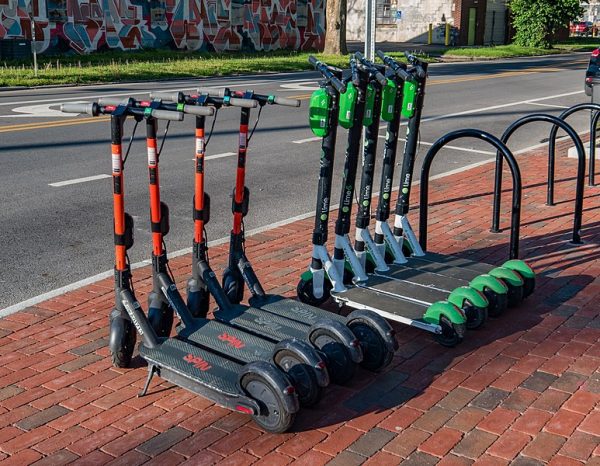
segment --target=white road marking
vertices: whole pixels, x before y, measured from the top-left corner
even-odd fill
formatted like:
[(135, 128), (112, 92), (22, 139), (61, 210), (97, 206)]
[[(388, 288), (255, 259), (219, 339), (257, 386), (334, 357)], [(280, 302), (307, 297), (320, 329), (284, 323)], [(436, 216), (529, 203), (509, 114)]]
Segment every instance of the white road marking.
[[(233, 156), (237, 155), (237, 153), (231, 152), (224, 152), (226, 153), (215, 154), (207, 156), (205, 156), (205, 160), (218, 159)], [(195, 158), (191, 160), (196, 160)]]
[(313, 138), (309, 138), (297, 140), (292, 141), (292, 143), (299, 144), (300, 144), (317, 141), (321, 140), (321, 138), (319, 137), (311, 137)]
[[(457, 146), (447, 145), (443, 147), (446, 149), (458, 150), (459, 151), (475, 153), (487, 155), (495, 155), (495, 152), (476, 149), (466, 148)], [(420, 141), (418, 144), (428, 146), (433, 146), (433, 143)], [(406, 138), (398, 138), (399, 141), (406, 142)], [(379, 135), (379, 138), (385, 139), (386, 136), (382, 135)]]
[(421, 123), (431, 122), (454, 117), (475, 114), (508, 107), (521, 105), (536, 102), (575, 95), (583, 93), (585, 92), (581, 90), (572, 92), (566, 93), (543, 97), (535, 99), (531, 99), (498, 105), (469, 110), (453, 113), (422, 119)]
[[(23, 104), (49, 103), (54, 102), (57, 104), (68, 101), (78, 101), (87, 102), (96, 100), (103, 97), (118, 97), (125, 96), (148, 95), (153, 90), (146, 90), (140, 89), (140, 90), (118, 93), (104, 94), (84, 96), (46, 99), (41, 99), (25, 101), (1, 102), (0, 106), (7, 106)], [(266, 80), (246, 81), (229, 85), (230, 88), (245, 87), (259, 85), (285, 83), (292, 83), (296, 81), (308, 81), (305, 79), (291, 79), (282, 81)], [(176, 88), (160, 90), (162, 92), (189, 91), (194, 91), (198, 88), (200, 83), (190, 86), (180, 86)], [(212, 85), (209, 87), (217, 89), (226, 85)], [(95, 89), (103, 86), (98, 86), (93, 89)], [(114, 87), (114, 84), (108, 87)]]
[(49, 186), (54, 187), (61, 187), (76, 184), (103, 179), (111, 178), (111, 175), (101, 174), (97, 175), (68, 180), (54, 183), (49, 183)]
[(544, 107), (556, 108), (559, 109), (567, 109), (571, 107), (566, 106), (550, 104), (546, 104), (538, 102), (529, 102), (528, 100), (527, 104), (532, 105)]
[[(0, 115), (0, 118), (22, 118), (43, 117), (47, 118), (51, 117), (68, 118), (72, 118), (73, 114), (64, 113), (57, 109), (50, 109), (51, 106), (57, 107), (60, 103), (53, 103), (51, 104), (45, 104), (35, 105), (16, 107), (10, 110), (13, 112), (19, 113), (19, 115)], [(72, 102), (75, 103), (86, 103), (86, 101), (81, 101)]]
[(294, 83), (285, 84), (279, 85), (283, 90), (290, 91), (313, 91), (319, 89), (319, 87), (316, 80), (306, 80), (306, 81)]

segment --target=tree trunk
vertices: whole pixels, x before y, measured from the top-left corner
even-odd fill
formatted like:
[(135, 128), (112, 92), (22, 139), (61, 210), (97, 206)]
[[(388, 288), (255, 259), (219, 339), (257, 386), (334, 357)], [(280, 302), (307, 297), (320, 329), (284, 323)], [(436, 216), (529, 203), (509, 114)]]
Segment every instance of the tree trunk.
[(347, 0), (326, 0), (326, 32), (324, 54), (347, 54), (346, 38)]

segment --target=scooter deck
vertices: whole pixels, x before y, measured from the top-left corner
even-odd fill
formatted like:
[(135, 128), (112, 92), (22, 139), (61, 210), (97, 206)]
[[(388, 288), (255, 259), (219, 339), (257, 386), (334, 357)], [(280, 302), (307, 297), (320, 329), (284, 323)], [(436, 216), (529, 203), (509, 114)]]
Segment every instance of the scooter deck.
[(346, 325), (347, 321), (346, 317), (306, 304), (296, 300), (276, 295), (266, 295), (264, 296), (251, 298), (250, 303), (255, 307), (257, 307), (272, 314), (285, 317), (306, 325), (313, 325), (320, 319), (328, 319), (336, 321)]
[[(238, 375), (241, 365), (235, 362), (175, 338), (163, 339), (161, 344), (154, 348), (149, 348), (144, 345), (140, 345), (140, 354), (151, 365), (157, 366), (159, 371), (158, 375), (163, 379), (174, 383), (202, 396), (206, 396), (208, 391), (217, 393), (227, 397), (236, 397), (240, 395), (237, 387)], [(209, 397), (213, 400), (225, 404), (230, 404), (223, 400), (215, 399), (215, 395)]]
[(422, 305), (428, 306), (438, 301), (442, 301), (447, 300), (450, 294), (449, 292), (413, 283), (391, 279), (380, 275), (370, 275), (368, 281), (359, 284), (358, 286), (411, 301), (415, 301)]
[(277, 342), (289, 338), (297, 338), (301, 340), (306, 340), (310, 326), (305, 323), (283, 317), (252, 307), (248, 307), (241, 305), (237, 305), (225, 310), (220, 309), (214, 312), (215, 319), (221, 322), (251, 333), (257, 336)]
[(270, 361), (272, 357), (275, 344), (271, 341), (214, 320), (206, 320), (191, 328), (180, 326), (178, 328), (178, 336), (196, 346), (199, 346), (230, 359), (234, 359), (242, 363), (247, 363), (259, 360)]
[(427, 307), (418, 303), (391, 296), (382, 292), (372, 289), (365, 288), (361, 286), (353, 286), (342, 292), (337, 293), (333, 292), (331, 294), (336, 301), (344, 304), (356, 309), (367, 309), (375, 312), (388, 319), (406, 323), (410, 323), (406, 320), (421, 322)]
[(466, 281), (470, 281), (483, 274), (492, 270), (493, 266), (491, 266), (487, 272), (480, 272), (467, 268), (452, 265), (451, 263), (442, 263), (434, 261), (433, 258), (425, 258), (425, 256), (418, 257), (412, 256), (408, 258), (408, 263), (403, 265), (405, 267), (409, 267), (423, 272), (434, 273), (453, 279), (458, 279)]
[(389, 270), (385, 272), (376, 272), (372, 275), (388, 277), (393, 280), (397, 280), (412, 283), (423, 286), (445, 291), (452, 291), (457, 288), (463, 286), (469, 286), (469, 281), (457, 278), (446, 276), (439, 273), (431, 272), (414, 267), (410, 264), (388, 264)]
[(490, 264), (471, 260), (452, 255), (446, 255), (437, 253), (427, 252), (426, 251), (425, 256), (411, 256), (409, 260), (417, 259), (440, 264), (450, 267), (456, 267), (470, 270), (479, 274), (483, 274), (488, 273), (497, 266)]

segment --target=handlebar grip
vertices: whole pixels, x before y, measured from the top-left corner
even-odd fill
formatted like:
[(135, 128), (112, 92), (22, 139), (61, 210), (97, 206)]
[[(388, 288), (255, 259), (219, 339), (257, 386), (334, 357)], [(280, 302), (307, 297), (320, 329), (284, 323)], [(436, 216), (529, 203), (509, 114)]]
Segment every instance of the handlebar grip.
[(378, 50), (377, 49), (376, 54), (381, 60), (385, 62), (386, 58), (387, 58), (384, 52), (380, 50)]
[(250, 99), (234, 98), (230, 98), (228, 103), (232, 106), (240, 107), (245, 108), (255, 108), (258, 106), (258, 102), (256, 100)]
[(387, 80), (383, 74), (379, 72), (376, 72), (374, 76), (375, 78), (381, 86), (385, 86), (387, 84)]
[(275, 96), (273, 102), (275, 104), (285, 106), (296, 107), (300, 107), (301, 103), (300, 100), (296, 99), (285, 98), (281, 97)]
[(313, 55), (309, 56), (308, 60), (311, 65), (316, 66), (319, 62)]
[[(199, 116), (212, 116), (215, 110), (214, 107), (205, 106), (187, 105), (183, 105), (183, 113)], [(180, 113), (178, 112), (172, 112), (175, 113)]]
[(118, 106), (122, 104), (127, 104), (129, 99), (125, 98), (126, 99), (115, 97), (102, 97), (98, 99), (98, 104), (102, 106)]
[(153, 118), (167, 120), (178, 121), (182, 121), (185, 115), (181, 112), (167, 110), (153, 109), (151, 115)]
[(94, 107), (95, 103), (67, 103), (65, 104), (61, 104), (60, 111), (65, 113), (86, 114), (93, 116), (95, 116)]
[(356, 53), (355, 51), (355, 57), (360, 61), (364, 60), (365, 58), (363, 54), (361, 52), (357, 51)]
[(426, 73), (422, 66), (418, 65), (416, 66), (415, 67), (415, 71), (417, 75), (417, 77), (421, 79), (426, 77)]
[(182, 102), (184, 95), (181, 91), (169, 92), (162, 92), (150, 92), (150, 99), (155, 100), (160, 100), (168, 102)]
[(220, 97), (224, 97), (225, 95), (225, 89), (205, 88), (198, 88), (197, 91), (198, 94), (208, 94), (209, 96)]
[(342, 94), (346, 92), (346, 85), (337, 78), (333, 76), (330, 80), (331, 85), (337, 90), (337, 92)]

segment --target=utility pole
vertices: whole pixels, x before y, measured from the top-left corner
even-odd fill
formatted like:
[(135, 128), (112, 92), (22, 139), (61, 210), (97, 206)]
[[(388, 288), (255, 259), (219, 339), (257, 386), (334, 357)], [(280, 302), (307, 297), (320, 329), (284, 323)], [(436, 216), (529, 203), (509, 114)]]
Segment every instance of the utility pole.
[(34, 76), (37, 77), (38, 73), (37, 54), (35, 46), (36, 39), (35, 26), (34, 14), (33, 1), (35, 0), (30, 0), (30, 12), (31, 34), (31, 45), (33, 57), (34, 67)]
[(375, 19), (376, 15), (376, 0), (366, 0), (365, 5), (365, 49), (364, 53), (365, 57), (369, 60), (373, 60), (375, 53), (376, 23)]

